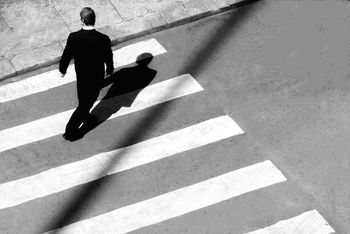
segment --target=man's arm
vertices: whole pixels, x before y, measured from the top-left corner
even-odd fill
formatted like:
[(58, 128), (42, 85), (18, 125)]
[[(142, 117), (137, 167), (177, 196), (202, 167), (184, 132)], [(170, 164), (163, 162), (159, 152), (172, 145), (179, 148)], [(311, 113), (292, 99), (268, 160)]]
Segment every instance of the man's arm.
[(63, 75), (65, 74), (68, 67), (71, 59), (73, 55), (73, 51), (72, 42), (71, 34), (70, 34), (67, 40), (67, 43), (64, 50), (59, 63), (59, 70)]
[(111, 75), (112, 74), (114, 70), (113, 59), (113, 55), (111, 47), (111, 41), (107, 35), (106, 50), (105, 62), (106, 64), (106, 71), (107, 75)]

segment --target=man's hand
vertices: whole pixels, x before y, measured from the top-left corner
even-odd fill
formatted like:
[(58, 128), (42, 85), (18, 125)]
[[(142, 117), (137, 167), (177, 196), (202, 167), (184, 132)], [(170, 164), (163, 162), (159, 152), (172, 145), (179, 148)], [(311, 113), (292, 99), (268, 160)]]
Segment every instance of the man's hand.
[(107, 68), (105, 72), (106, 76), (109, 76), (113, 74), (114, 70), (114, 68), (112, 67), (108, 67), (110, 68)]
[(107, 77), (113, 74), (113, 72), (108, 72), (106, 71), (105, 73), (105, 77)]

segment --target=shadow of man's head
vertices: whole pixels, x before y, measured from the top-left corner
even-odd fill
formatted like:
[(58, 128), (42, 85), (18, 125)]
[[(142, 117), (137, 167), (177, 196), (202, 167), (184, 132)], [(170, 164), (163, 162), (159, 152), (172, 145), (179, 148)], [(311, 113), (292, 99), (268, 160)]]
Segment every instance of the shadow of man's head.
[(128, 67), (120, 69), (108, 78), (106, 79), (107, 85), (112, 84), (107, 93), (103, 99), (107, 99), (121, 95), (144, 88), (152, 81), (155, 76), (157, 72), (147, 66), (153, 61), (153, 55), (149, 53), (143, 53), (138, 56), (135, 62), (135, 66)]
[(138, 56), (136, 60), (136, 64), (137, 64), (142, 67), (146, 67), (150, 64), (153, 59), (153, 55), (150, 53), (143, 53)]
[[(108, 77), (104, 80), (103, 87), (105, 87), (111, 84), (113, 85), (109, 89), (108, 93), (114, 92), (117, 88), (119, 92), (114, 94), (116, 95), (123, 94), (119, 93), (124, 89), (124, 93), (128, 92), (133, 87), (137, 89), (140, 85), (137, 84), (145, 84), (150, 78), (153, 79), (155, 75), (156, 71), (147, 67), (153, 59), (153, 55), (150, 53), (142, 53), (136, 58), (135, 65), (130, 67), (123, 68), (117, 71)], [(109, 98), (111, 95), (105, 95)]]

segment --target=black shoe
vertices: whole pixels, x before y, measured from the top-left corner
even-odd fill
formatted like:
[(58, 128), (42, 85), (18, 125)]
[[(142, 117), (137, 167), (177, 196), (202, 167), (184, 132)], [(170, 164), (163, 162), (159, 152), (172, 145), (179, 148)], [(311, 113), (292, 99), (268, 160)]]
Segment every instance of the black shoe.
[(69, 138), (68, 134), (64, 133), (62, 136), (65, 140), (69, 140)]
[(77, 132), (73, 134), (64, 133), (63, 136), (64, 139), (71, 142), (74, 141), (81, 139), (84, 135), (79, 133), (80, 132)]

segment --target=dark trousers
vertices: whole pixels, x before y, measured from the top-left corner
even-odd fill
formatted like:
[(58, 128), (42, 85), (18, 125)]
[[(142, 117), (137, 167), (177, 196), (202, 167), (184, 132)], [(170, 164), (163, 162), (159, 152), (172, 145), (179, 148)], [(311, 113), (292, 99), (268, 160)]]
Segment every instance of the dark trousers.
[(97, 99), (100, 91), (99, 87), (96, 87), (92, 89), (91, 88), (87, 89), (79, 89), (79, 86), (78, 89), (78, 99), (79, 103), (78, 106), (72, 115), (66, 126), (65, 133), (65, 134), (70, 135), (74, 135), (78, 134), (80, 126), (90, 120), (90, 110)]

